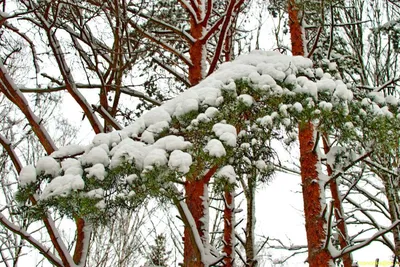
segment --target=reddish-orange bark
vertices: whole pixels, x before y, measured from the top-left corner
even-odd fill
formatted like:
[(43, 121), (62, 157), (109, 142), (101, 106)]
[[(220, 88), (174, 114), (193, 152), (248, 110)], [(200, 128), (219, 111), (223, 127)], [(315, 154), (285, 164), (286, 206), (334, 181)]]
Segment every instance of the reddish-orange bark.
[(82, 259), (84, 247), (85, 235), (84, 229), (85, 225), (85, 221), (81, 218), (76, 218), (75, 220), (77, 231), (77, 235), (75, 248), (74, 252), (73, 259), (76, 264), (78, 264), (84, 259)]
[[(204, 201), (203, 199), (205, 191), (204, 191), (210, 180), (217, 170), (217, 166), (213, 166), (204, 176), (199, 179), (197, 174), (187, 180), (185, 184), (186, 199), (186, 203), (191, 214), (196, 224), (197, 231), (202, 239), (204, 236), (203, 224), (202, 220), (204, 216)], [(184, 231), (184, 267), (203, 267), (204, 265), (202, 262), (201, 256), (199, 250), (191, 232), (190, 226), (186, 224)]]
[[(197, 84), (204, 78), (203, 74), (203, 70), (205, 62), (205, 55), (202, 53), (206, 53), (205, 44), (204, 40), (202, 39), (203, 35), (203, 31), (206, 28), (201, 24), (197, 23), (197, 20), (193, 17), (191, 17), (190, 22), (191, 25), (190, 32), (191, 35), (195, 40), (190, 47), (189, 52), (191, 63), (189, 66), (189, 81), (192, 86)], [(198, 19), (200, 16), (198, 13)]]
[[(66, 254), (65, 256), (64, 251), (62, 248), (59, 243), (58, 236), (56, 236), (51, 223), (48, 217), (44, 216), (42, 216), (42, 219), (48, 233), (51, 241), (55, 249), (60, 257), (62, 262), (65, 267), (70, 267), (70, 265)], [(33, 205), (36, 205), (37, 203), (36, 198), (35, 200), (34, 196), (30, 196), (30, 198), (29, 198)], [(43, 255), (47, 258), (49, 258), (45, 256), (47, 255)]]
[[(201, 221), (204, 215), (204, 210), (202, 197), (204, 196), (204, 187), (205, 185), (203, 180), (198, 180), (194, 179), (196, 180), (186, 182), (185, 186), (186, 194), (186, 203), (191, 214), (196, 224), (196, 227), (199, 233), (200, 237), (203, 237), (203, 232), (201, 229), (202, 224)], [(185, 224), (184, 237), (184, 267), (199, 267), (203, 266), (198, 248), (194, 239), (192, 238), (190, 226)]]
[(301, 173), (302, 180), (305, 222), (308, 246), (308, 262), (310, 267), (316, 267), (329, 266), (329, 261), (332, 259), (330, 253), (325, 249), (323, 249), (323, 244), (326, 237), (324, 226), (326, 222), (322, 215), (321, 196), (321, 190), (318, 179), (318, 173), (317, 166), (319, 159), (317, 154), (314, 150), (315, 143), (314, 140), (314, 127), (311, 122), (307, 122), (299, 124), (300, 161)]
[(6, 97), (16, 105), (24, 114), (26, 118), (31, 126), (33, 131), (36, 135), (38, 137), (39, 141), (43, 146), (46, 152), (46, 153), (50, 154), (57, 149), (52, 141), (53, 140), (49, 140), (49, 136), (47, 132), (43, 130), (40, 124), (34, 116), (35, 116), (30, 109), (24, 96), (19, 93), (10, 80), (8, 75), (2, 71), (0, 71), (0, 91), (4, 93)]
[[(348, 246), (348, 241), (347, 243), (348, 235), (347, 229), (345, 221), (343, 217), (343, 210), (341, 198), (339, 194), (338, 187), (337, 183), (335, 179), (330, 181), (330, 189), (333, 200), (335, 218), (337, 222), (337, 226), (341, 234), (339, 236), (339, 241), (341, 249), (343, 249)], [(343, 261), (344, 267), (352, 267), (352, 257), (350, 252), (342, 257)], [(323, 145), (325, 154), (327, 154), (330, 150), (329, 144), (327, 142), (327, 136), (326, 134), (323, 140)], [(327, 172), (330, 177), (333, 172), (331, 166), (327, 164)]]
[(234, 13), (237, 12), (244, 1), (240, 0), (239, 2), (234, 1), (230, 1), (227, 7), (226, 16), (221, 26), (219, 39), (216, 47), (214, 56), (209, 68), (208, 75), (209, 75), (216, 70), (215, 69), (220, 58), (221, 53), (223, 49), (224, 43), (226, 39), (227, 34), (231, 28), (232, 19), (236, 18), (235, 17)]
[[(321, 192), (317, 167), (319, 160), (318, 156), (314, 148), (315, 145), (314, 134), (315, 129), (311, 121), (306, 122), (300, 122), (299, 127), (300, 159), (300, 163), (302, 182), (305, 220), (308, 248), (308, 262), (310, 267), (316, 267), (329, 266), (329, 262), (331, 258), (329, 251), (323, 248), (323, 243), (326, 238), (326, 233), (324, 227), (326, 222), (322, 215)], [(304, 56), (303, 30), (300, 24), (298, 6), (296, 6), (296, 0), (289, 0), (288, 8), (289, 18), (289, 25), (291, 37), (292, 50), (292, 54)]]
[(299, 55), (304, 56), (305, 52), (304, 50), (303, 35), (302, 27), (301, 27), (299, 19), (299, 13), (298, 6), (297, 8), (295, 1), (297, 0), (289, 0), (288, 6), (289, 22), (290, 34), (291, 38), (292, 50), (292, 55)]

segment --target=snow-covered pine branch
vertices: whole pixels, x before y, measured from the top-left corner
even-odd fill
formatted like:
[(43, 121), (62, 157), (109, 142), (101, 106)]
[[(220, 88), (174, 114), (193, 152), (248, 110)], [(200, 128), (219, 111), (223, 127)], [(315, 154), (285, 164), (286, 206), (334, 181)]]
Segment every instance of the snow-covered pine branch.
[[(261, 163), (265, 158), (264, 153), (247, 160), (234, 158), (241, 154), (236, 152), (266, 141), (270, 138), (271, 129), (285, 129), (289, 134), (296, 130), (299, 121), (312, 121), (326, 133), (342, 131), (344, 140), (352, 138), (351, 132), (370, 131), (365, 141), (381, 142), (383, 148), (386, 144), (380, 132), (371, 132), (377, 122), (384, 128), (399, 125), (398, 106), (370, 98), (361, 100), (353, 99), (351, 91), (340, 79), (313, 67), (311, 60), (301, 57), (292, 57), (273, 52), (255, 51), (248, 55), (242, 56), (233, 62), (224, 64), (214, 74), (182, 94), (145, 114), (131, 125), (119, 131), (97, 135), (91, 144), (81, 148), (85, 154), (59, 162), (50, 157), (43, 158), (28, 172), (24, 167), (20, 180), (20, 196), (33, 192), (39, 194), (39, 205), (51, 206), (70, 216), (77, 215), (87, 219), (105, 218), (112, 207), (134, 208), (144, 199), (150, 197), (173, 199), (177, 197), (174, 187), (205, 178), (209, 169), (221, 170), (233, 161), (241, 162), (231, 170), (238, 173), (245, 166), (257, 166), (260, 175), (264, 166), (269, 166), (268, 162)], [(207, 240), (207, 231), (200, 226), (198, 234)], [(227, 183), (236, 184), (235, 175), (228, 175)], [(200, 253), (204, 264), (209, 264), (208, 254)], [(206, 193), (209, 179), (222, 179), (218, 176), (208, 177), (204, 185)], [(203, 217), (200, 224), (207, 225), (208, 217)], [(247, 130), (237, 136), (236, 128)], [(246, 144), (245, 140), (250, 140), (252, 144)], [(349, 132), (349, 122), (353, 125)], [(66, 151), (67, 155), (76, 151)], [(197, 240), (197, 248), (202, 250)], [(36, 189), (45, 187), (42, 192)]]

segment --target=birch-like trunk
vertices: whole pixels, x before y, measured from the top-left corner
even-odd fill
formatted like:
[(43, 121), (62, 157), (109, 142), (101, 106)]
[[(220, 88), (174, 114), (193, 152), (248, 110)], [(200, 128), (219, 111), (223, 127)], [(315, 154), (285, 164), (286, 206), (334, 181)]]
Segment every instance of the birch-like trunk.
[[(386, 195), (388, 202), (390, 217), (392, 223), (396, 222), (399, 218), (400, 217), (398, 203), (399, 205), (399, 198), (397, 192), (398, 190), (393, 182), (394, 180), (393, 178), (387, 175), (382, 175), (381, 177), (384, 182), (384, 184)], [(400, 227), (396, 226), (392, 231), (394, 242), (395, 255), (399, 260), (400, 258)]]
[(224, 210), (224, 238), (223, 236), (224, 244), (223, 251), (225, 255), (223, 262), (223, 266), (228, 267), (233, 267), (234, 261), (234, 248), (235, 244), (234, 231), (235, 222), (234, 211), (235, 204), (234, 203), (234, 190), (230, 188), (226, 188), (224, 194), (225, 207)]
[(247, 209), (246, 235), (245, 249), (246, 255), (246, 266), (252, 267), (257, 265), (257, 262), (255, 258), (255, 245), (254, 241), (255, 219), (255, 197), (256, 181), (256, 177), (257, 176), (253, 175), (248, 178), (248, 185), (246, 197)]

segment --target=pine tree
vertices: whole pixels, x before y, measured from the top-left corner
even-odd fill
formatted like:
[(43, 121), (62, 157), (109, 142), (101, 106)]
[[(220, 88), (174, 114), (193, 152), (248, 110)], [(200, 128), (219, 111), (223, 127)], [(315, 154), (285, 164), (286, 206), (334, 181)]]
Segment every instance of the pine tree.
[(166, 237), (164, 234), (160, 234), (156, 236), (155, 240), (155, 244), (150, 246), (150, 250), (151, 250), (149, 257), (149, 261), (147, 265), (145, 266), (158, 267), (168, 267), (168, 257), (171, 251), (167, 251), (166, 246)]

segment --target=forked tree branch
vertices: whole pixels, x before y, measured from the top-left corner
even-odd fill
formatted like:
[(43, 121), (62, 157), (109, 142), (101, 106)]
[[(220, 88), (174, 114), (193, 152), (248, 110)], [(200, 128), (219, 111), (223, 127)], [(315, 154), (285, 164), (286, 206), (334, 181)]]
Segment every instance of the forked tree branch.
[(120, 130), (124, 128), (111, 116), (111, 115), (105, 108), (100, 105), (92, 105), (93, 109), (101, 115), (115, 130)]
[(99, 133), (103, 132), (103, 128), (97, 117), (95, 116), (93, 111), (86, 100), (81, 93), (77, 90), (75, 82), (71, 71), (68, 66), (66, 61), (60, 44), (56, 36), (56, 32), (47, 27), (46, 31), (50, 46), (53, 52), (62, 75), (67, 89), (70, 94), (80, 106), (84, 112), (88, 119), (95, 133)]
[(400, 224), (400, 220), (398, 220), (395, 222), (390, 226), (377, 232), (371, 237), (367, 239), (356, 245), (350, 246), (344, 249), (343, 249), (338, 253), (334, 255), (332, 255), (332, 258), (335, 259), (342, 257), (344, 255), (352, 252), (362, 248), (368, 245), (380, 237), (389, 232)]
[(234, 0), (230, 0), (228, 8), (226, 13), (224, 17), (223, 15), (224, 20), (222, 24), (221, 29), (219, 33), (218, 41), (217, 45), (215, 49), (215, 53), (210, 65), (210, 67), (207, 76), (214, 72), (218, 62), (223, 49), (223, 44), (226, 40), (226, 35), (236, 14), (240, 8), (241, 5), (243, 4), (244, 0)]
[(22, 165), (12, 146), (10, 141), (1, 134), (0, 135), (0, 143), (4, 148), (7, 152), (12, 161), (14, 166), (17, 171), (19, 174), (22, 168)]
[(0, 212), (0, 223), (6, 228), (12, 232), (18, 235), (29, 243), (34, 247), (39, 250), (41, 254), (53, 264), (58, 267), (66, 267), (60, 259), (54, 254), (50, 251), (51, 250), (40, 243), (42, 242), (40, 242), (33, 237), (27, 232), (14, 224), (11, 222)]
[(50, 154), (57, 149), (53, 141), (48, 133), (41, 123), (41, 120), (34, 114), (29, 105), (26, 99), (18, 88), (14, 83), (11, 78), (8, 74), (7, 71), (0, 61), (0, 91), (4, 93), (10, 101), (17, 105), (24, 114), (26, 118), (29, 122), (33, 130), (41, 143), (48, 154)]
[[(126, 95), (139, 98), (151, 103), (152, 104), (158, 106), (162, 104), (161, 102), (148, 96), (141, 92), (130, 88), (127, 86), (125, 86), (120, 89), (122, 93), (126, 94)], [(65, 84), (62, 85), (57, 87), (45, 88), (20, 88), (20, 91), (24, 93), (48, 93), (62, 91), (67, 90), (67, 88)], [(104, 85), (98, 84), (88, 84), (76, 83), (76, 87), (80, 89), (98, 89), (102, 87)], [(111, 91), (116, 91), (115, 86), (111, 85), (110, 88)]]
[(141, 27), (131, 20), (130, 19), (129, 24), (143, 36), (153, 42), (160, 47), (176, 56), (181, 60), (188, 66), (192, 66), (192, 64), (191, 60), (186, 57), (183, 53), (176, 50), (162, 40), (149, 33)]

